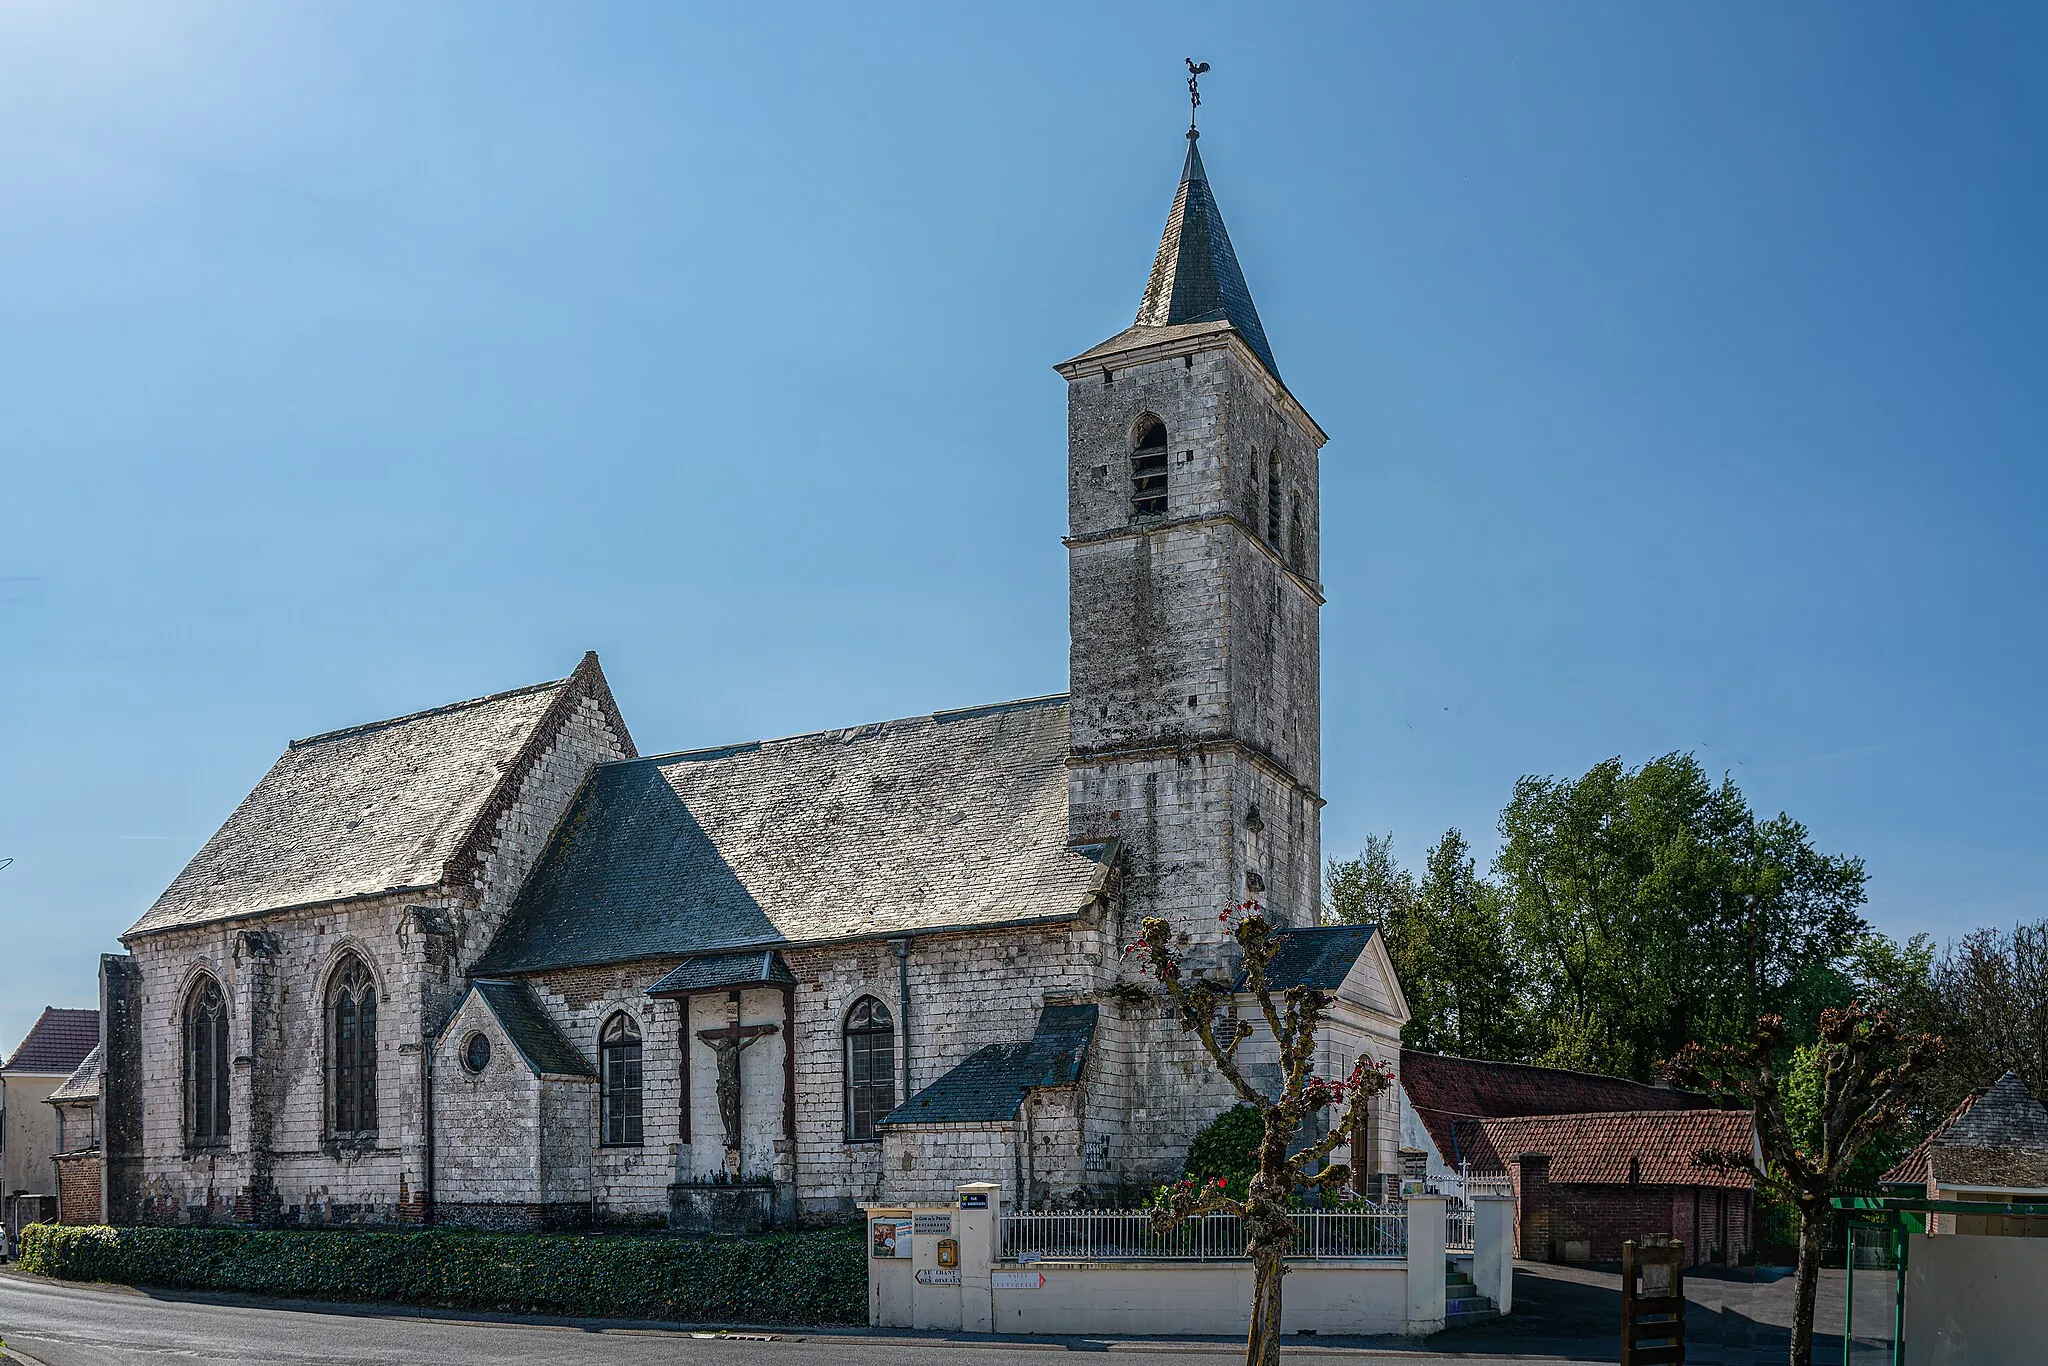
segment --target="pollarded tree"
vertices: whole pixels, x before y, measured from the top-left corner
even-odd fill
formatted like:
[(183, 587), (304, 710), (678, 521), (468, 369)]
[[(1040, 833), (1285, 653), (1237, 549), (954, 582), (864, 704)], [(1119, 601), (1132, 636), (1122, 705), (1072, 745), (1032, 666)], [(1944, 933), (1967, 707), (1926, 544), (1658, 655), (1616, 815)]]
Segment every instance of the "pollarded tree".
[[(1189, 1218), (1213, 1212), (1236, 1214), (1248, 1235), (1247, 1253), (1254, 1269), (1253, 1305), (1246, 1347), (1247, 1366), (1278, 1366), (1285, 1258), (1295, 1234), (1289, 1201), (1300, 1192), (1342, 1189), (1350, 1180), (1350, 1167), (1327, 1160), (1350, 1136), (1364, 1133), (1368, 1102), (1393, 1083), (1388, 1065), (1361, 1056), (1341, 1081), (1316, 1075), (1317, 1034), (1328, 1013), (1331, 997), (1319, 989), (1291, 985), (1276, 995), (1267, 973), (1286, 932), (1270, 925), (1255, 902), (1245, 902), (1221, 914), (1243, 957), (1244, 990), (1255, 999), (1277, 1049), (1278, 1085), (1270, 1095), (1253, 1084), (1240, 1060), (1240, 1047), (1255, 1033), (1252, 1023), (1231, 1013), (1232, 982), (1218, 971), (1188, 972), (1184, 956), (1190, 940), (1159, 916), (1144, 919), (1139, 940), (1126, 949), (1142, 974), (1156, 978), (1181, 1027), (1194, 1036), (1241, 1100), (1258, 1111), (1264, 1121), (1253, 1174), (1240, 1194), (1226, 1184), (1185, 1179), (1170, 1189), (1152, 1216), (1155, 1228), (1167, 1233)], [(1326, 1108), (1342, 1105), (1342, 1119), (1321, 1137), (1295, 1150), (1295, 1140)]]
[(1664, 1065), (1664, 1072), (1677, 1084), (1745, 1102), (1753, 1112), (1762, 1161), (1752, 1152), (1703, 1151), (1696, 1156), (1703, 1165), (1745, 1170), (1797, 1208), (1800, 1222), (1790, 1366), (1811, 1366), (1815, 1300), (1830, 1200), (1867, 1144), (1905, 1117), (1921, 1074), (1938, 1056), (1942, 1042), (1929, 1034), (1902, 1032), (1887, 1013), (1852, 1004), (1821, 1013), (1817, 1040), (1809, 1050), (1793, 1051), (1785, 1020), (1775, 1015), (1760, 1019), (1747, 1045), (1712, 1048), (1693, 1043)]

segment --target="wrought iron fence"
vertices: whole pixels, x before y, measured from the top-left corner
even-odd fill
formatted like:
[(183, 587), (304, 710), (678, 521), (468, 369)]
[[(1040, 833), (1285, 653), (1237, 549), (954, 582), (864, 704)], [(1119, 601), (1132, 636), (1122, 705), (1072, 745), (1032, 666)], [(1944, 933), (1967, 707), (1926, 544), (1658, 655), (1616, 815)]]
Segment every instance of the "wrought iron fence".
[[(1044, 1260), (1236, 1260), (1245, 1256), (1247, 1237), (1237, 1215), (1214, 1214), (1192, 1217), (1166, 1233), (1154, 1229), (1149, 1211), (1091, 1211), (1009, 1213), (999, 1217), (999, 1260), (1022, 1263)], [(1396, 1206), (1334, 1211), (1298, 1211), (1291, 1215), (1296, 1233), (1287, 1256), (1302, 1259), (1399, 1258), (1406, 1256), (1406, 1215)]]

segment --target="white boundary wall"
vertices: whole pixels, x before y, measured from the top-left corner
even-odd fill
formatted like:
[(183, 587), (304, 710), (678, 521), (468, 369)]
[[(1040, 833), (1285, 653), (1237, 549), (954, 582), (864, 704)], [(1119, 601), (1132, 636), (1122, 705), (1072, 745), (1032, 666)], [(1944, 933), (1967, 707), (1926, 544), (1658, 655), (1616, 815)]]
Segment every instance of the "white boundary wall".
[[(959, 1185), (959, 1202), (945, 1206), (868, 1206), (870, 1325), (949, 1331), (1060, 1335), (1093, 1334), (1242, 1336), (1248, 1329), (1254, 1271), (1244, 1261), (1047, 1261), (1016, 1265), (994, 1261), (1001, 1188), (993, 1182)], [(1424, 1335), (1443, 1328), (1445, 1312), (1444, 1199), (1431, 1196), (1410, 1199), (1407, 1259), (1291, 1261), (1285, 1281), (1283, 1331), (1338, 1335)], [(1479, 1208), (1474, 1281), (1490, 1299), (1512, 1293), (1512, 1201), (1488, 1200)], [(903, 1229), (909, 1237), (908, 1255), (875, 1256), (876, 1227)], [(941, 1244), (949, 1240), (957, 1249), (957, 1267), (940, 1266)]]

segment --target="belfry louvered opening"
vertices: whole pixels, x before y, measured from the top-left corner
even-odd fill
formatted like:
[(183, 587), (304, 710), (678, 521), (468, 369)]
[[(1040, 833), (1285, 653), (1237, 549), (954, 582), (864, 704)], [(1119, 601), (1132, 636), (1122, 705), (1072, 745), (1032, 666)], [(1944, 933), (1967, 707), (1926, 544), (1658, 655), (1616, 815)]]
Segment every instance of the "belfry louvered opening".
[(1147, 417), (1140, 420), (1131, 459), (1132, 485), (1132, 511), (1134, 516), (1164, 516), (1168, 511), (1169, 455), (1166, 429), (1158, 419)]

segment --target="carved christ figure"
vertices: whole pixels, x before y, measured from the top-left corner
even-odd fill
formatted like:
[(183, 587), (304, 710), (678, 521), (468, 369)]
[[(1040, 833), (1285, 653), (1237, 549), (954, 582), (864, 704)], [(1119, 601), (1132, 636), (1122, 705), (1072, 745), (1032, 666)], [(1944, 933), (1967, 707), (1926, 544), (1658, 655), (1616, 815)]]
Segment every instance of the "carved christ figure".
[(717, 1058), (716, 1097), (724, 1134), (727, 1170), (737, 1176), (741, 1129), (740, 1054), (761, 1038), (778, 1032), (778, 1026), (771, 1024), (741, 1026), (739, 1022), (740, 1007), (739, 992), (732, 992), (728, 998), (727, 1023), (723, 1029), (697, 1031), (698, 1037), (715, 1051)]

